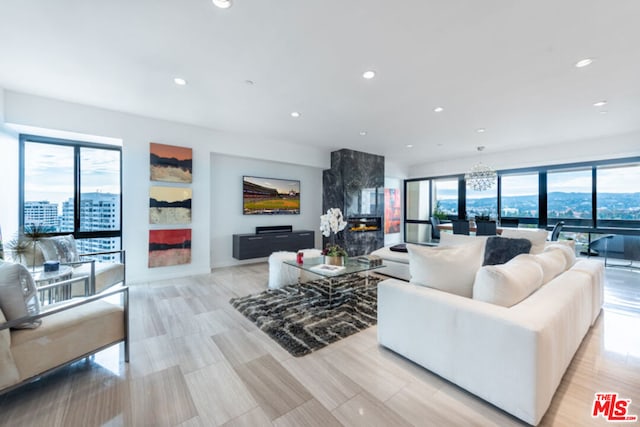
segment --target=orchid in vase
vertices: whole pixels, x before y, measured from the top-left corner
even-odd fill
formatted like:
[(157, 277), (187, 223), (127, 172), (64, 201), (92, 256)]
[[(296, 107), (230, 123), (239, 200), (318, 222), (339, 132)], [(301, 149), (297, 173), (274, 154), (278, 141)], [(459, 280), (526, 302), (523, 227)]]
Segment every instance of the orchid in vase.
[(347, 226), (347, 222), (345, 222), (342, 212), (339, 208), (329, 208), (326, 214), (325, 214), (320, 217), (320, 229), (323, 235), (323, 236), (331, 238), (331, 243), (327, 245), (323, 251), (323, 255), (341, 257), (348, 255), (345, 250), (335, 243), (335, 235)]

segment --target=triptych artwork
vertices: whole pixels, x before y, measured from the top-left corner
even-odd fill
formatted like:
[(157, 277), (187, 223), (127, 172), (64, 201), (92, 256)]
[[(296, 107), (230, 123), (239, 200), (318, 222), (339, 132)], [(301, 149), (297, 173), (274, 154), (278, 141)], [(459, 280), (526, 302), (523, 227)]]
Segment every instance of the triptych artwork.
[[(192, 162), (193, 156), (191, 148), (167, 145), (155, 143), (150, 143), (150, 181), (172, 183), (168, 185), (151, 185), (149, 193), (149, 223), (153, 225), (168, 225), (191, 224), (192, 189), (184, 184), (192, 184)], [(187, 264), (191, 262), (191, 228), (181, 228), (177, 229), (149, 229), (149, 268), (174, 265)]]

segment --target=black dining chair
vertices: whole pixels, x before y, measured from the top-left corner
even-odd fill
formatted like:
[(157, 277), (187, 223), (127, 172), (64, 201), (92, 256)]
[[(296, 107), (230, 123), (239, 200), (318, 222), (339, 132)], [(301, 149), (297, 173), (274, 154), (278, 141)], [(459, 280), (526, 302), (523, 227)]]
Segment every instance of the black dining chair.
[(482, 221), (476, 220), (476, 236), (495, 236), (497, 233), (497, 225), (495, 221)]
[(468, 235), (470, 234), (470, 230), (469, 221), (465, 220), (454, 220), (452, 221), (453, 229), (453, 234), (461, 234)]
[(430, 216), (431, 230), (431, 237), (432, 241), (439, 241), (440, 237), (440, 231), (438, 227), (440, 223), (439, 218), (432, 216), (431, 218)]
[(515, 218), (501, 218), (500, 221), (500, 226), (503, 227), (518, 228), (519, 224), (519, 219)]
[(559, 237), (561, 231), (564, 224), (564, 221), (559, 221), (559, 222), (555, 224), (554, 228), (552, 230), (549, 241), (557, 241)]

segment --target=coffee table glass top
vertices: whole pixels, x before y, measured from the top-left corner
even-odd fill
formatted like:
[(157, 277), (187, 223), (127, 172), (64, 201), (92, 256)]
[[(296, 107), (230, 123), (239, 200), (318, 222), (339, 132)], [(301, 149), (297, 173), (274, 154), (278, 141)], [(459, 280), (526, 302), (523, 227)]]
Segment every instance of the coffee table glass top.
[(284, 261), (285, 264), (299, 268), (306, 271), (326, 277), (335, 277), (350, 274), (369, 271), (384, 267), (384, 265), (378, 265), (372, 266), (368, 264), (358, 262), (356, 258), (347, 258), (344, 267), (338, 271), (324, 271), (318, 268), (324, 263), (324, 257), (311, 257), (309, 258), (305, 258), (303, 263), (299, 264), (294, 260), (288, 260)]

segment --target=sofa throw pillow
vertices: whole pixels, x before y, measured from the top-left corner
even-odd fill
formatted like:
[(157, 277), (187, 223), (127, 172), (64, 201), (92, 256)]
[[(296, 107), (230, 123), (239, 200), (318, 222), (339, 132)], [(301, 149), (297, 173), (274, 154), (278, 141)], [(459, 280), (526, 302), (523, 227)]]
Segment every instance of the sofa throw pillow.
[(482, 260), (480, 256), (481, 245), (473, 244), (445, 247), (427, 247), (408, 244), (409, 262), (409, 267), (412, 283), (471, 298), (473, 284), (476, 272), (480, 268)]
[(79, 262), (79, 258), (74, 237), (71, 235), (57, 236), (43, 239), (39, 241), (39, 244), (43, 254), (45, 261), (59, 261), (63, 263)]
[(389, 250), (396, 252), (400, 252), (407, 253), (408, 251), (406, 245), (407, 244), (399, 244), (389, 247)]
[[(2, 263), (0, 266), (0, 309), (8, 321), (15, 320), (20, 318), (39, 314), (40, 309), (37, 290), (32, 277), (26, 267), (20, 264), (10, 263)], [(36, 321), (23, 323), (15, 327), (15, 329), (30, 329), (37, 328), (41, 323), (41, 319)]]
[(532, 245), (530, 252), (534, 254), (543, 252), (548, 235), (548, 231), (541, 229), (513, 228), (503, 228), (501, 235), (502, 237), (511, 238), (524, 238), (530, 241)]
[(473, 288), (473, 299), (482, 301), (506, 307), (510, 307), (525, 299), (535, 291), (542, 285), (543, 274), (542, 269), (538, 263), (531, 259), (517, 257), (506, 263), (498, 265), (487, 265), (479, 269), (475, 277)]
[(483, 265), (491, 265), (504, 264), (518, 255), (523, 254), (528, 254), (531, 248), (531, 243), (528, 239), (514, 238), (506, 238), (502, 237), (492, 236), (487, 239), (485, 247)]
[(488, 236), (475, 236), (459, 234), (448, 233), (442, 232), (440, 239), (439, 246), (457, 246), (470, 244), (474, 244), (479, 245), (479, 253), (480, 259), (484, 259), (485, 244)]

